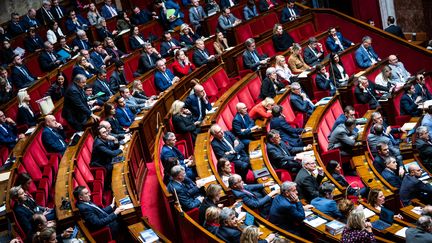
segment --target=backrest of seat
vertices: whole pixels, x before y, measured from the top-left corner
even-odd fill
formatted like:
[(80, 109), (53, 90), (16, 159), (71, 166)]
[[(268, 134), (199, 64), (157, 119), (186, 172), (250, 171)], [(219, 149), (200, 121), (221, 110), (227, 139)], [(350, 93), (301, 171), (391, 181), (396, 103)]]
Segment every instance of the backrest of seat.
[(6, 117), (10, 117), (11, 119), (15, 121), (17, 120), (18, 108), (18, 101), (17, 99), (13, 99), (11, 104), (10, 102), (9, 104), (3, 111), (6, 116)]
[(151, 73), (149, 77), (142, 81), (143, 87), (143, 88), (145, 92), (148, 96), (154, 95), (158, 95), (159, 93), (159, 92), (156, 87), (154, 81), (154, 73)]
[(311, 37), (314, 36), (315, 36), (316, 33), (314, 24), (311, 22), (309, 22), (299, 27), (299, 31), (302, 37), (302, 40), (306, 40)]
[(244, 103), (246, 106), (247, 107), (253, 107), (255, 105), (254, 100), (251, 95), (247, 86), (246, 86), (236, 94), (240, 102)]
[(74, 178), (76, 182), (79, 186), (85, 186), (85, 187), (90, 189), (90, 188), (86, 182), (86, 181), (83, 176), (80, 170), (79, 169), (75, 169), (74, 172)]
[(83, 177), (86, 182), (86, 183), (90, 183), (94, 181), (94, 177), (91, 171), (88, 166), (84, 160), (82, 156), (79, 155), (76, 162), (76, 166), (81, 173)]
[[(322, 152), (327, 152), (328, 150), (328, 137), (326, 136), (323, 128), (321, 128), (321, 124), (320, 123), (317, 134), (318, 138), (318, 144)], [(326, 125), (325, 127), (327, 127)]]
[(221, 112), (220, 117), (223, 121), (224, 125), (228, 131), (232, 129), (232, 123), (234, 116), (230, 109), (227, 107)]
[(282, 114), (284, 115), (286, 120), (291, 123), (294, 122), (296, 116), (295, 116), (294, 112), (291, 107), (290, 102), (289, 94), (280, 104), (283, 108)]
[(260, 45), (261, 51), (262, 49), (263, 54), (265, 54), (270, 57), (275, 56), (277, 54), (274, 48), (274, 47), (273, 43), (271, 39), (268, 39), (268, 40)]
[(274, 12), (270, 12), (272, 13), (267, 14), (262, 20), (265, 25), (267, 31), (268, 30), (273, 29), (274, 25), (278, 23), (279, 23), (278, 15)]
[(22, 161), (25, 168), (28, 173), (34, 181), (39, 181), (42, 177), (42, 173), (38, 164), (34, 159), (31, 153), (25, 153), (23, 157), (22, 156)]
[(258, 36), (268, 30), (266, 27), (265, 22), (262, 17), (263, 16), (259, 16), (255, 18), (253, 19), (255, 20), (249, 20), (248, 23), (251, 28), (252, 33), (254, 36)]
[[(256, 78), (250, 81), (248, 85), (248, 87), (250, 94), (252, 97), (254, 101), (254, 105), (260, 102), (261, 100), (259, 97), (261, 89), (261, 84), (262, 82), (260, 78), (258, 77), (256, 77)], [(249, 107), (250, 109), (253, 107)]]
[[(230, 82), (229, 78), (227, 74), (223, 68), (220, 68), (217, 72), (212, 75), (212, 77), (214, 81), (217, 86), (219, 91), (222, 90), (226, 89), (230, 83)], [(241, 65), (242, 67), (242, 64)]]
[(395, 116), (400, 116), (401, 112), (400, 114), (400, 101), (404, 93), (405, 92), (399, 92), (398, 94), (393, 97), (393, 104), (392, 104), (394, 108)]
[(302, 41), (302, 35), (299, 30), (300, 29), (295, 29), (293, 30), (289, 30), (288, 32), (289, 34), (293, 39), (296, 43), (298, 43)]
[(371, 82), (375, 83), (375, 79), (377, 75), (381, 72), (381, 69), (379, 68), (375, 68), (375, 70), (368, 75), (367, 76), (368, 80), (373, 81)]
[(343, 63), (345, 71), (349, 76), (356, 73), (357, 68), (354, 55), (354, 52), (350, 52), (350, 53), (340, 55), (341, 62)]
[(217, 96), (219, 91), (217, 86), (212, 77), (211, 77), (206, 80), (206, 81), (202, 83), (202, 87), (203, 86), (208, 98), (210, 102), (213, 102), (219, 98)]

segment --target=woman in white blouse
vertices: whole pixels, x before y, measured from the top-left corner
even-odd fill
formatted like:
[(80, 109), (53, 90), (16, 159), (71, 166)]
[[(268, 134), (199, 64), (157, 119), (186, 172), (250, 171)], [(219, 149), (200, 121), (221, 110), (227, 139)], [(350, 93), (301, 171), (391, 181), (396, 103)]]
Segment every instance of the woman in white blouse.
[(61, 37), (65, 36), (62, 31), (57, 22), (52, 22), (47, 32), (47, 39), (51, 44), (55, 44), (60, 38)]
[(339, 87), (343, 86), (347, 86), (348, 82), (349, 76), (345, 71), (343, 64), (339, 57), (340, 56), (336, 53), (331, 53), (330, 58), (330, 67), (329, 71), (331, 79), (333, 79), (334, 83)]
[[(387, 65), (385, 65), (381, 70), (381, 72), (377, 75), (375, 79), (375, 83), (388, 88), (389, 90), (389, 92), (391, 92), (395, 91), (396, 86), (392, 83), (391, 82), (390, 77), (391, 79), (391, 68)], [(381, 93), (383, 94), (388, 92), (385, 91), (377, 91)], [(400, 89), (402, 86), (399, 87), (399, 88)]]
[(275, 67), (278, 78), (285, 80), (289, 83), (296, 82), (297, 80), (297, 75), (294, 75), (286, 62), (286, 61), (285, 57), (281, 55), (277, 55), (275, 58)]

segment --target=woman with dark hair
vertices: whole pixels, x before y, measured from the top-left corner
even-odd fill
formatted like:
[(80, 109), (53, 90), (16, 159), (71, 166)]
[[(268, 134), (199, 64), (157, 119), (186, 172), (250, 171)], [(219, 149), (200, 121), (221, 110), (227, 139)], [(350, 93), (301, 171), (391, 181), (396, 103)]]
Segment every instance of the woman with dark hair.
[(124, 134), (128, 132), (128, 129), (125, 130), (120, 124), (116, 117), (115, 118), (116, 110), (114, 104), (108, 102), (104, 104), (104, 106), (105, 120), (109, 122), (111, 126), (113, 135), (114, 134)]
[(65, 36), (62, 31), (58, 24), (58, 22), (51, 22), (49, 26), (49, 28), (47, 32), (47, 40), (52, 44), (56, 44), (60, 37)]
[[(368, 195), (367, 200), (370, 205), (379, 212), (381, 212), (381, 210), (384, 206), (385, 200), (385, 196), (382, 190), (381, 189), (375, 188), (376, 189), (371, 189)], [(403, 217), (399, 214), (394, 214), (394, 218), (403, 219)], [(387, 207), (386, 210), (388, 210)]]
[(0, 102), (1, 104), (5, 104), (9, 101), (14, 97), (13, 90), (12, 86), (9, 84), (8, 83), (5, 78), (0, 77)]
[(133, 26), (132, 28), (132, 32), (129, 38), (129, 41), (130, 47), (132, 50), (136, 50), (144, 47), (144, 44), (148, 42), (147, 41), (141, 33), (140, 34), (139, 27), (137, 26)]
[(50, 96), (53, 101), (57, 101), (61, 99), (64, 96), (67, 85), (67, 82), (64, 74), (63, 73), (59, 73), (57, 76), (55, 81), (50, 87), (46, 93), (45, 96)]
[(224, 36), (223, 32), (217, 31), (215, 40), (213, 44), (214, 48), (218, 55), (221, 55), (230, 48), (227, 40)]
[(228, 180), (231, 175), (232, 175), (231, 164), (229, 160), (225, 158), (220, 158), (218, 161), (217, 166), (217, 170), (219, 175), (222, 179), (222, 180), (227, 187), (229, 186)]
[(172, 67), (174, 74), (175, 75), (181, 78), (182, 77), (187, 75), (192, 72), (195, 68), (195, 65), (191, 62), (190, 62), (188, 58), (185, 54), (183, 50), (175, 50), (174, 58), (175, 60), (172, 65)]
[(347, 86), (348, 82), (349, 76), (345, 71), (344, 66), (338, 54), (336, 53), (331, 53), (330, 56), (330, 70), (329, 68), (330, 77), (338, 87), (345, 86)]
[(76, 55), (79, 49), (79, 47), (78, 46), (74, 46), (72, 49), (69, 45), (67, 45), (66, 37), (65, 36), (61, 36), (59, 39), (60, 48), (58, 49), (63, 50), (69, 54), (70, 56), (71, 57), (67, 58), (68, 60), (72, 58), (72, 57)]
[(119, 10), (117, 17), (117, 28), (118, 32), (121, 32), (125, 30), (129, 30), (132, 29), (132, 25), (131, 21), (128, 16), (126, 12), (120, 11)]
[(285, 31), (283, 30), (283, 26), (280, 24), (275, 24), (273, 29), (273, 33), (272, 40), (274, 48), (276, 52), (281, 52), (285, 51), (289, 48), (291, 47), (294, 42), (293, 38)]
[(326, 167), (326, 169), (338, 183), (342, 186), (347, 187), (349, 186), (348, 191), (348, 195), (353, 195), (357, 196), (360, 195), (364, 197), (366, 197), (369, 189), (365, 188), (367, 187), (359, 188), (360, 185), (354, 186), (350, 186), (345, 177), (341, 174), (342, 172), (342, 168), (340, 165), (340, 163), (334, 160), (330, 160), (332, 161), (329, 161)]

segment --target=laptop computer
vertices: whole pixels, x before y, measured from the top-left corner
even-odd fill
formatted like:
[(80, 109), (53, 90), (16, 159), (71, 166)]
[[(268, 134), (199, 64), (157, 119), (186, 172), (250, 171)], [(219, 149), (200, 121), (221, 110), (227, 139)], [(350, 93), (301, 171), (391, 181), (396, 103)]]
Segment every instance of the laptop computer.
[(375, 221), (371, 223), (373, 228), (379, 230), (383, 230), (388, 228), (393, 224), (393, 220), (394, 214), (391, 210), (389, 210), (383, 207), (381, 209), (380, 216), (379, 220)]

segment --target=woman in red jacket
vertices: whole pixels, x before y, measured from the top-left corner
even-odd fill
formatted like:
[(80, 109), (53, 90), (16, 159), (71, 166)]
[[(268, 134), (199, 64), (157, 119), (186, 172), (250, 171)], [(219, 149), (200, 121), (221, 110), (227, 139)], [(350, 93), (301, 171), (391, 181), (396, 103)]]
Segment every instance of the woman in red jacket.
[(172, 68), (176, 76), (181, 77), (185, 76), (192, 72), (195, 68), (195, 65), (189, 61), (188, 57), (185, 54), (183, 50), (176, 50), (174, 56), (175, 60), (172, 65)]

